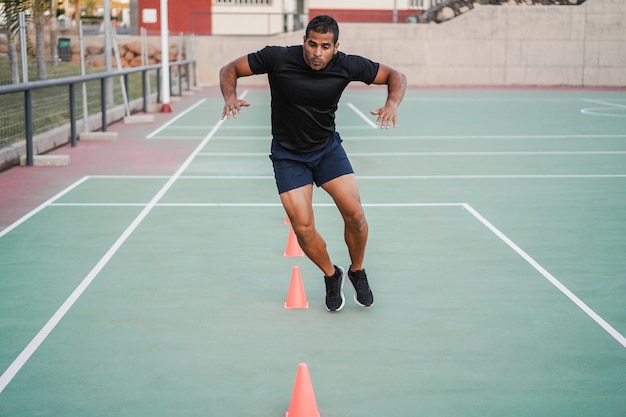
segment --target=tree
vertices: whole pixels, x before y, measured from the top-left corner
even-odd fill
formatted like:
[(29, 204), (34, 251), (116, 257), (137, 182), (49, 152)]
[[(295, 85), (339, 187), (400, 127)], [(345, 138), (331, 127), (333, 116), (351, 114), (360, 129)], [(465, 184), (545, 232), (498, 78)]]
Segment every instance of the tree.
[(57, 10), (58, 0), (52, 0), (50, 3), (50, 20), (51, 26), (50, 35), (50, 39), (51, 55), (52, 65), (56, 67), (58, 65), (57, 42)]
[(86, 7), (87, 14), (92, 15), (94, 15), (99, 2), (98, 0), (84, 0), (84, 3)]
[(74, 5), (74, 11), (75, 9), (73, 16), (66, 16), (70, 18), (70, 21), (72, 18), (75, 22), (77, 28), (81, 19), (81, 7), (80, 0), (70, 0), (69, 3)]
[[(21, 11), (25, 13), (30, 9), (35, 25), (35, 49), (37, 68), (37, 79), (42, 80), (47, 79), (45, 55), (44, 44), (44, 13), (48, 8), (50, 0), (5, 0), (4, 6), (6, 25), (5, 33), (6, 32), (9, 50), (9, 59), (11, 71), (11, 78), (13, 83), (19, 83), (19, 78), (16, 42), (20, 30), (19, 15)], [(27, 31), (26, 35), (27, 39), (27, 49), (31, 49), (32, 45)], [(20, 51), (23, 53), (29, 53), (26, 51)]]
[(28, 2), (20, 0), (5, 0), (4, 5), (5, 23), (4, 30), (6, 34), (8, 45), (8, 51), (11, 76), (11, 80), (14, 85), (20, 82), (18, 66), (18, 60), (16, 44), (20, 29), (19, 14), (21, 12), (26, 12), (29, 7)]
[(48, 10), (49, 0), (31, 0), (30, 4), (35, 25), (35, 51), (36, 55), (37, 77), (39, 80), (43, 80), (47, 79), (45, 52), (44, 25), (44, 15), (46, 10)]

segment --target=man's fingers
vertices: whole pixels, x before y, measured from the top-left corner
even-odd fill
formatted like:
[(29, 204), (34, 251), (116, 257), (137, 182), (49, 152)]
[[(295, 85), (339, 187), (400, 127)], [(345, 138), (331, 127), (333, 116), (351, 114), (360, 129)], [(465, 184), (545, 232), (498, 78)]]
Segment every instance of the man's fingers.
[(380, 126), (381, 129), (389, 129), (389, 126), (393, 124), (394, 127), (396, 127), (396, 117), (394, 113), (389, 111), (383, 107), (376, 110), (371, 110), (370, 113), (375, 116), (379, 116), (376, 119), (376, 124)]
[(227, 118), (228, 119), (232, 118), (230, 117), (236, 118), (238, 112), (236, 108), (232, 107), (225, 106), (223, 111), (221, 119)]
[(397, 123), (396, 116), (395, 112), (387, 111), (384, 107), (375, 110), (371, 110), (370, 113), (378, 116), (376, 122), (382, 129), (388, 129), (392, 125), (397, 128)]
[(378, 116), (375, 123), (383, 128), (384, 118), (383, 119), (382, 113), (383, 109), (381, 108), (378, 109), (369, 111), (373, 115), (374, 115)]
[(248, 107), (251, 105), (247, 102), (242, 100), (238, 100), (238, 101), (232, 104), (225, 104), (221, 119), (225, 118), (230, 119), (230, 117), (236, 118), (239, 113), (241, 113), (241, 107)]

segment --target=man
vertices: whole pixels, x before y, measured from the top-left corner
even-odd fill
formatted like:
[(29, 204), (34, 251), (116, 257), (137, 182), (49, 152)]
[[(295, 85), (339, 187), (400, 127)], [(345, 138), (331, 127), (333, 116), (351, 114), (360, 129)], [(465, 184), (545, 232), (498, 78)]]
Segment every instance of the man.
[[(368, 226), (360, 200), (360, 195), (355, 175), (341, 143), (341, 139), (335, 128), (335, 112), (342, 93), (351, 81), (360, 81), (369, 84), (387, 84), (388, 94), (385, 106), (370, 112), (377, 117), (376, 123), (382, 128), (396, 127), (397, 110), (406, 90), (406, 76), (386, 65), (373, 62), (360, 56), (348, 55), (338, 51), (339, 28), (335, 20), (328, 16), (317, 16), (310, 21), (306, 29), (303, 45), (286, 47), (268, 46), (261, 50), (238, 58), (220, 69), (220, 85), (225, 103), (221, 119), (234, 117), (251, 104), (237, 98), (237, 78), (260, 74), (268, 74), (271, 93), (271, 110), (272, 133), (271, 155), (279, 196), (301, 247), (309, 259), (323, 272), (326, 286), (326, 307), (328, 311), (339, 311), (346, 304), (342, 289), (346, 279), (353, 285), (355, 302), (362, 306), (371, 306), (374, 300), (363, 265), (368, 234)], [(326, 248), (326, 243), (315, 227), (312, 199), (314, 183), (325, 190), (333, 199), (344, 220), (344, 237), (351, 261), (347, 271), (332, 262)]]

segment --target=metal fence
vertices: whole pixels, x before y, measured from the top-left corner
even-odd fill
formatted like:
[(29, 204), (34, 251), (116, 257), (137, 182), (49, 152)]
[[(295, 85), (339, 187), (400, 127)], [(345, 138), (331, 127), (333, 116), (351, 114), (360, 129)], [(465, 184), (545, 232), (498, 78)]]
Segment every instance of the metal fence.
[[(68, 100), (67, 85), (62, 84), (58, 85), (54, 84), (47, 87), (32, 89), (32, 124), (33, 134), (39, 134), (58, 126), (68, 123), (70, 118)], [(43, 81), (36, 81), (31, 83), (7, 84), (0, 87), (0, 106), (2, 110), (0, 114), (0, 148), (25, 139), (26, 135), (24, 122), (25, 96), (22, 91), (18, 91), (9, 93), (11, 86), (21, 88), (30, 84), (37, 84)], [(101, 112), (101, 88), (100, 81), (96, 79), (86, 82), (76, 90), (77, 110), (77, 116), (80, 120), (86, 116)], [(128, 74), (126, 93), (128, 101), (141, 98), (143, 93), (140, 73)], [(110, 97), (107, 101), (108, 108), (124, 104), (122, 84), (116, 77), (111, 77)], [(158, 84), (156, 69), (148, 71), (148, 79), (150, 91), (156, 91)], [(48, 81), (61, 81), (69, 77), (80, 77), (73, 71), (67, 71), (60, 77), (48, 78)], [(104, 74), (104, 69), (91, 71), (92, 75)], [(81, 130), (90, 130), (87, 126)]]
[[(155, 71), (158, 77), (161, 70), (161, 65), (151, 65), (140, 67), (71, 77), (9, 85), (0, 87), (0, 97), (8, 97), (17, 100), (20, 95), (22, 108), (19, 112), (15, 106), (15, 113), (19, 115), (23, 134), (22, 139), (26, 139), (26, 165), (33, 165), (34, 148), (33, 143), (33, 137), (37, 129), (46, 130), (58, 125), (69, 123), (71, 127), (70, 141), (73, 147), (77, 143), (77, 122), (82, 116), (77, 110), (77, 86), (95, 82), (100, 85), (98, 94), (102, 131), (106, 131), (108, 123), (107, 118), (107, 110), (112, 104), (107, 95), (109, 81), (116, 78), (120, 77), (120, 88), (122, 92), (129, 91), (130, 76), (139, 76), (141, 93), (139, 97), (143, 97), (143, 112), (147, 111), (149, 96), (150, 72)], [(170, 72), (172, 67), (178, 68), (179, 91), (182, 95), (182, 75), (185, 68), (188, 89), (192, 88), (189, 75), (192, 71), (191, 66), (195, 66), (195, 61), (177, 61), (170, 63)], [(55, 110), (44, 115), (39, 114), (41, 109), (51, 105), (50, 103), (55, 103)], [(157, 82), (157, 100), (161, 97)]]
[[(46, 36), (45, 58), (38, 63), (45, 65), (45, 80), (38, 76), (37, 59), (30, 48), (25, 48), (26, 43), (19, 37), (15, 47), (17, 59), (9, 60), (9, 48), (14, 47), (0, 37), (0, 130), (0, 149), (25, 139), (28, 133), (24, 123), (24, 112), (27, 105), (24, 92), (19, 86), (26, 81), (31, 84), (32, 118), (32, 134), (39, 134), (68, 123), (70, 118), (68, 100), (67, 85), (48, 82), (70, 77), (87, 76), (102, 74), (107, 70), (102, 65), (85, 65), (85, 60), (90, 57), (90, 50), (99, 49), (100, 57), (104, 57), (104, 50), (101, 36), (72, 38), (61, 36), (57, 38), (58, 42), (51, 47), (50, 37)], [(119, 106), (142, 97), (144, 93), (142, 70), (128, 72), (124, 75), (105, 77), (110, 80), (107, 87), (107, 108)], [(76, 107), (76, 118), (85, 120), (80, 130), (88, 132), (87, 116), (101, 112), (101, 99), (102, 95), (100, 78), (96, 77), (78, 85), (75, 91)], [(169, 59), (171, 64), (171, 91), (182, 88), (181, 83), (184, 76), (189, 84), (188, 66), (175, 64), (186, 59), (195, 64), (194, 39), (190, 37), (184, 40), (180, 39), (176, 56)], [(114, 38), (112, 55), (109, 69), (126, 67), (132, 63), (124, 60), (123, 56), (128, 53), (124, 45), (120, 46)], [(148, 96), (159, 88), (159, 67), (152, 65), (152, 69), (145, 70)], [(141, 43), (141, 65), (145, 67), (154, 63), (142, 50), (154, 52), (157, 48), (149, 46), (145, 37), (135, 38), (135, 43)], [(46, 88), (32, 86), (45, 81)], [(74, 45), (70, 45), (70, 40), (75, 41)], [(134, 61), (133, 68), (138, 64)], [(86, 48), (83, 44), (91, 45)], [(34, 38), (32, 32), (30, 38)]]

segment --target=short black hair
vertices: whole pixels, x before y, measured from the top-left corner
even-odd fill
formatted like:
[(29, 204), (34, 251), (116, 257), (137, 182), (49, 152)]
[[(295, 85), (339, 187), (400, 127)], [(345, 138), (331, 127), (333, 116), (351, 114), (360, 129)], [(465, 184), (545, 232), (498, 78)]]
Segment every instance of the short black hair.
[(318, 33), (324, 33), (333, 32), (333, 43), (337, 43), (339, 36), (339, 29), (338, 24), (336, 20), (330, 16), (326, 15), (320, 15), (315, 17), (308, 23), (305, 34), (308, 39), (310, 31)]

